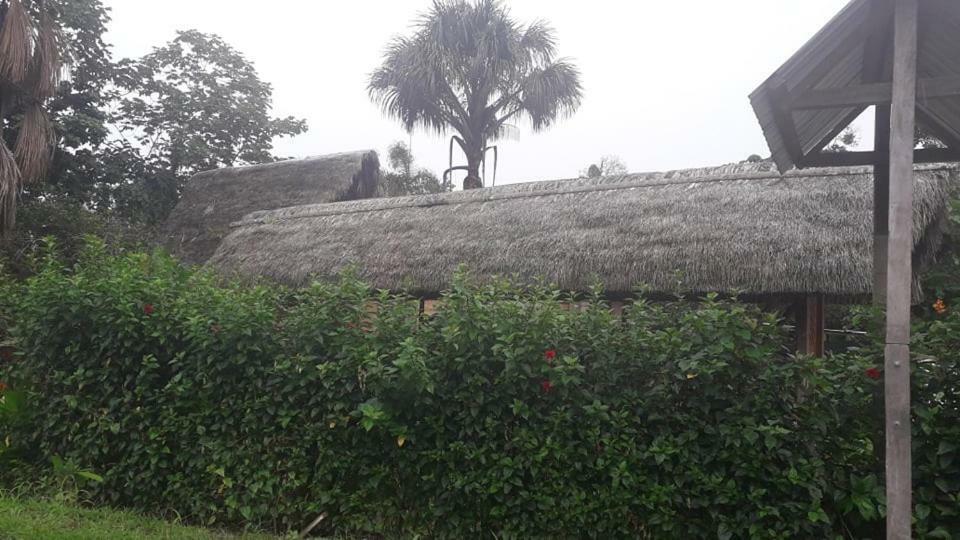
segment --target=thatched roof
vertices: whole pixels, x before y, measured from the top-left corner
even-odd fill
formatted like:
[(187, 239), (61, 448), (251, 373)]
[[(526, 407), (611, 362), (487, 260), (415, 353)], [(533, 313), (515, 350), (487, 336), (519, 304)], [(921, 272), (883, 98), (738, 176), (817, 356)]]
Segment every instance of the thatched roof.
[(251, 166), (219, 169), (200, 173), (191, 178), (185, 187), (180, 201), (169, 217), (165, 225), (169, 249), (188, 263), (203, 263), (212, 255), (221, 241), (229, 232), (231, 223), (254, 211), (275, 209), (304, 204), (325, 203), (371, 197), (376, 193), (379, 179), (379, 161), (375, 151), (357, 151)]
[[(223, 242), (210, 262), (224, 272), (266, 277), (297, 285), (314, 278), (330, 279), (352, 265), (376, 287), (430, 294), (446, 289), (457, 266), (464, 262), (477, 276), (516, 275), (529, 280), (541, 276), (567, 290), (585, 290), (598, 278), (610, 293), (627, 293), (643, 283), (656, 292), (740, 291), (760, 295), (821, 292), (837, 298), (870, 294), (872, 279), (872, 176), (869, 169), (815, 169), (781, 175), (768, 163), (603, 178), (539, 182), (444, 194), (303, 206), (248, 215)], [(927, 261), (939, 242), (951, 181), (957, 176), (956, 168), (928, 167), (916, 171), (916, 254)]]

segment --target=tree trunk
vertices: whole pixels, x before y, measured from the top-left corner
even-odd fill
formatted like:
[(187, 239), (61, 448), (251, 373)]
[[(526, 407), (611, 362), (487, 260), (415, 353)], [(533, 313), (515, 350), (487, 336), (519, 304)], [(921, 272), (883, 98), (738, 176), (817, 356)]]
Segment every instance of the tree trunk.
[(481, 188), (484, 187), (482, 179), (480, 177), (480, 167), (482, 160), (482, 148), (464, 148), (467, 159), (467, 175), (462, 186), (464, 190)]

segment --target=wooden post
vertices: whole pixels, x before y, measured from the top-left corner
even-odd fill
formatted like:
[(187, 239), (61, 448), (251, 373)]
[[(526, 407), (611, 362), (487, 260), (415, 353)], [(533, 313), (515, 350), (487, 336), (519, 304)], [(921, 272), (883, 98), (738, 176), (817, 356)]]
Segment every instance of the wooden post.
[(887, 269), (888, 260), (887, 253), (889, 237), (889, 204), (890, 182), (889, 154), (890, 136), (890, 105), (876, 105), (875, 114), (875, 129), (874, 152), (876, 159), (874, 166), (873, 243), (873, 300), (875, 305), (884, 306), (886, 301)]
[(911, 489), (910, 356), (910, 310), (912, 298), (912, 259), (914, 138), (916, 105), (919, 0), (896, 0), (894, 17), (893, 86), (890, 139), (890, 200), (887, 289), (885, 368), (885, 417), (887, 540), (902, 540), (911, 538)]
[(824, 356), (825, 352), (825, 303), (823, 294), (811, 294), (804, 297), (799, 303), (797, 313), (797, 326), (798, 352), (818, 357)]

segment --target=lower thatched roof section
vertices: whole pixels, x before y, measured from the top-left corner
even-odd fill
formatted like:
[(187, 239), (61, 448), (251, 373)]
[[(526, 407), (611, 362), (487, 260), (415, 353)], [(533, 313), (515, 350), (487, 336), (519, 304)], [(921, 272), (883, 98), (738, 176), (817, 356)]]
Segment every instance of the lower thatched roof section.
[(188, 263), (204, 263), (214, 252), (222, 239), (229, 233), (231, 224), (251, 212), (306, 204), (323, 203), (372, 197), (376, 192), (379, 179), (379, 161), (375, 151), (358, 151), (244, 167), (226, 168), (200, 173), (191, 178), (185, 187), (180, 201), (169, 217), (165, 225), (169, 248)]
[[(314, 278), (331, 279), (352, 266), (375, 287), (429, 294), (446, 289), (457, 266), (464, 263), (478, 276), (513, 275), (526, 279), (544, 278), (566, 290), (587, 290), (596, 278), (612, 293), (628, 293), (641, 283), (656, 292), (739, 291), (752, 294), (824, 293), (838, 298), (869, 295), (872, 285), (872, 175), (869, 169), (820, 169), (777, 174), (770, 163), (602, 178), (528, 183), (455, 193), (294, 207), (248, 215), (225, 240), (209, 262), (224, 271), (250, 277), (263, 276), (291, 284), (302, 284)], [(956, 168), (929, 167), (916, 170), (915, 237), (917, 258), (926, 261), (937, 247)]]

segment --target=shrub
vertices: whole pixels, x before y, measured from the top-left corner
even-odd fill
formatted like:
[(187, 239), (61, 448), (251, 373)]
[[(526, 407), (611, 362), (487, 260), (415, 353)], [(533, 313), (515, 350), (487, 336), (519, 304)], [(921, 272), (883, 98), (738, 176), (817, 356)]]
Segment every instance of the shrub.
[[(176, 512), (192, 522), (234, 524), (277, 530), (296, 529), (323, 512), (334, 531), (451, 537), (528, 537), (777, 538), (872, 537), (882, 524), (879, 385), (866, 371), (879, 364), (872, 350), (823, 360), (789, 356), (779, 319), (756, 308), (710, 296), (698, 302), (631, 303), (622, 319), (612, 314), (597, 290), (582, 309), (570, 309), (570, 299), (547, 287), (520, 287), (506, 281), (478, 284), (459, 274), (436, 316), (419, 316), (415, 299), (376, 291), (347, 275), (339, 284), (314, 284), (302, 290), (224, 283), (203, 272), (185, 269), (163, 253), (111, 255), (95, 243), (68, 269), (49, 256), (38, 274), (11, 288), (0, 309), (17, 316), (12, 334), (21, 355), (0, 376), (30, 396), (32, 425), (7, 428), (14, 443), (38, 464), (57, 456), (104, 477), (90, 488), (96, 498), (114, 505)], [(956, 440), (956, 404), (944, 395), (957, 385), (956, 357), (952, 368), (942, 358), (919, 371), (917, 448), (918, 462), (918, 531), (956, 530), (953, 448), (942, 442)], [(955, 347), (950, 329), (931, 329), (922, 339), (931, 347)]]
[(25, 198), (18, 209), (17, 226), (10, 242), (0, 243), (0, 264), (5, 263), (8, 273), (17, 277), (24, 277), (35, 272), (38, 257), (43, 252), (45, 239), (52, 239), (56, 241), (61, 258), (72, 263), (82, 250), (89, 235), (103, 239), (112, 251), (135, 248), (155, 242), (155, 232), (144, 227), (132, 224), (117, 218), (113, 212), (93, 212), (84, 207), (81, 202), (62, 195), (49, 194), (43, 199)]

